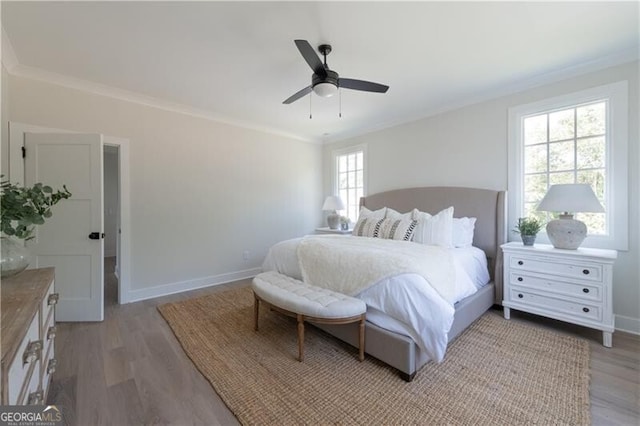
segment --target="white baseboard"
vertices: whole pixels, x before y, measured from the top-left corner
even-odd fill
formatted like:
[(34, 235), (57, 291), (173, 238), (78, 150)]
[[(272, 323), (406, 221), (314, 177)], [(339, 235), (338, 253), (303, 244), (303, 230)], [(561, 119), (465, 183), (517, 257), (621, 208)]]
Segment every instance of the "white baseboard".
[(263, 271), (260, 267), (244, 270), (190, 280), (142, 289), (131, 289), (127, 299), (129, 303), (178, 293), (212, 286), (231, 282), (244, 279), (252, 278)]
[(615, 315), (615, 329), (617, 330), (626, 332), (637, 335), (640, 335), (640, 319), (636, 318), (628, 317), (620, 315)]

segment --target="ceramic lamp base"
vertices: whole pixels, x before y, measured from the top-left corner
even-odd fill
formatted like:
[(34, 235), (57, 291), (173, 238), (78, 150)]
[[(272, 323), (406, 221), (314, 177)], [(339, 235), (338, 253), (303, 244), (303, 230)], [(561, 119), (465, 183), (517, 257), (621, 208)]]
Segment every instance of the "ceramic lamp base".
[(579, 247), (587, 236), (587, 227), (583, 222), (573, 219), (573, 215), (561, 215), (559, 219), (553, 220), (548, 223), (546, 227), (548, 237), (555, 248), (574, 250)]
[(340, 215), (339, 215), (334, 211), (327, 216), (327, 220), (329, 228), (333, 230), (337, 230), (339, 228), (340, 220)]

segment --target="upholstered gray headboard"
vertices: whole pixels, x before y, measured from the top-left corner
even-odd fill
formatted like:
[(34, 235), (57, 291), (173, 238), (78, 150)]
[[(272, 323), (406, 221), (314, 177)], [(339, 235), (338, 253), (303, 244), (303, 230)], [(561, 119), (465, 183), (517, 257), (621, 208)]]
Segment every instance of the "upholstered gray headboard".
[(502, 303), (502, 258), (500, 245), (507, 242), (506, 191), (499, 191), (483, 189), (459, 187), (423, 187), (393, 190), (367, 196), (360, 200), (361, 206), (365, 206), (369, 209), (374, 210), (384, 207), (390, 207), (402, 213), (410, 211), (415, 208), (433, 214), (451, 206), (454, 206), (454, 217), (477, 217), (473, 245), (485, 251), (490, 263), (490, 271), (496, 285), (496, 303)]

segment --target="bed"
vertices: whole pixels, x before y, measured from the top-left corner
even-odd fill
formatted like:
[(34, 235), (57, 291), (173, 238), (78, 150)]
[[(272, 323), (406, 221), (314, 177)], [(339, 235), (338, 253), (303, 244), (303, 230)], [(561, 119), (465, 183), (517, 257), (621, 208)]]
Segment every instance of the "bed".
[[(435, 214), (453, 205), (455, 217), (477, 217), (473, 240), (474, 250), (486, 256), (486, 263), (489, 273), (488, 284), (481, 287), (473, 294), (458, 301), (453, 307), (454, 313), (449, 313), (448, 334), (444, 334), (444, 345), (450, 342), (494, 304), (502, 303), (502, 272), (500, 245), (506, 242), (506, 193), (502, 191), (456, 187), (423, 187), (388, 191), (361, 198), (361, 206), (373, 211), (385, 207), (391, 208), (399, 212), (408, 212), (415, 208), (431, 214)], [(420, 367), (434, 358), (433, 351), (421, 350), (423, 342), (413, 334), (405, 332), (388, 322), (379, 322), (385, 315), (373, 310), (377, 317), (367, 314), (371, 317), (366, 324), (366, 343), (365, 352), (397, 369), (404, 380), (411, 381)], [(284, 244), (285, 251), (295, 251), (298, 243), (292, 240), (281, 244), (279, 251), (272, 248), (265, 261), (265, 270), (277, 270), (282, 273), (293, 269), (281, 264), (286, 257), (280, 255)], [(357, 326), (316, 325), (321, 329), (352, 345), (357, 346), (358, 340)]]

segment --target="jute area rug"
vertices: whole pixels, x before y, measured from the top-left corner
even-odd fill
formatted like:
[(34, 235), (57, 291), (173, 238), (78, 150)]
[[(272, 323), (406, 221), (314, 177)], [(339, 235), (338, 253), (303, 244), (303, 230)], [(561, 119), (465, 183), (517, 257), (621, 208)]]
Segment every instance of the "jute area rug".
[(180, 302), (165, 304), (158, 308), (188, 355), (242, 424), (366, 424), (445, 424), (476, 425), (563, 424), (582, 425), (590, 423), (589, 394), (589, 347), (586, 341), (504, 319), (496, 313), (488, 312), (450, 345), (443, 364), (429, 363), (419, 371), (412, 383), (404, 382), (394, 370), (368, 355), (363, 363), (358, 361), (356, 349), (313, 327), (306, 327), (305, 358), (303, 363), (297, 361), (296, 320), (261, 308), (260, 332), (253, 331), (253, 298), (250, 288), (240, 288)]

